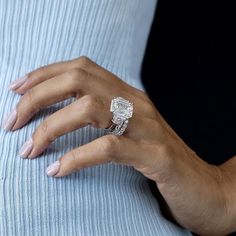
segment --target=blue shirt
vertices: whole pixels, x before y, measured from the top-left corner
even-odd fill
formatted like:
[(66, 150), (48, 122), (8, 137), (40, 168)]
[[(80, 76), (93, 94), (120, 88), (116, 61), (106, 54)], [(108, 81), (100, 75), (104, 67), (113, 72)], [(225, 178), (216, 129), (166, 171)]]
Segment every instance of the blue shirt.
[[(18, 152), (23, 143), (28, 139), (39, 124), (49, 115), (72, 102), (71, 98), (40, 111), (33, 119), (20, 129), (13, 132), (0, 131), (0, 236), (7, 236), (50, 236), (127, 236), (190, 235), (190, 233), (165, 219), (161, 214), (158, 203), (149, 188), (147, 179), (132, 167), (113, 163), (105, 164), (83, 169), (69, 176), (59, 179), (51, 178), (45, 175), (45, 168), (71, 149), (84, 144), (103, 135), (105, 131), (88, 126), (62, 136), (55, 140), (39, 158), (32, 160), (24, 160), (19, 157)], [(144, 90), (140, 80), (140, 70), (147, 39), (156, 6), (156, 0), (143, 1), (139, 0), (45, 0), (1, 0), (0, 5), (0, 67), (1, 85), (0, 116), (1, 120), (10, 111), (19, 100), (20, 96), (8, 90), (9, 84), (18, 77), (41, 66), (59, 61), (72, 59), (84, 55), (90, 58), (100, 65), (109, 70), (131, 85)]]

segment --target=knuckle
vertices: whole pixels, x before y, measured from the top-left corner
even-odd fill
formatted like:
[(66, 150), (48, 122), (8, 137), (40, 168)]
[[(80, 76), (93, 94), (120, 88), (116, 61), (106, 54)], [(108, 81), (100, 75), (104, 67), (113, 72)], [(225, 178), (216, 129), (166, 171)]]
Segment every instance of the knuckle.
[(101, 113), (102, 105), (102, 99), (98, 96), (94, 94), (86, 94), (88, 95), (84, 95), (80, 100), (78, 104), (80, 104), (80, 108), (82, 115), (89, 125), (91, 125), (94, 127), (99, 127), (100, 119), (98, 116), (98, 113)]
[(70, 158), (72, 165), (73, 170), (74, 170), (78, 169), (77, 156), (76, 152), (74, 152), (76, 151), (72, 149), (69, 153)]
[(89, 95), (85, 95), (84, 100), (84, 104), (85, 108), (88, 113), (92, 112), (95, 113), (97, 111), (101, 111), (102, 107), (101, 107), (103, 104), (102, 99), (98, 96), (94, 94), (87, 94)]
[(30, 89), (23, 95), (22, 100), (23, 98), (26, 102), (27, 100), (27, 103), (32, 104), (32, 103), (34, 100), (34, 94), (32, 89)]
[(77, 58), (76, 63), (77, 61), (77, 67), (80, 68), (86, 69), (87, 68), (91, 65), (91, 60), (89, 58), (85, 56), (80, 56), (82, 57)]
[(43, 133), (47, 133), (48, 131), (48, 126), (49, 128), (48, 123), (46, 119), (45, 121), (43, 121), (40, 127), (41, 127)]
[(81, 86), (86, 80), (88, 76), (88, 73), (82, 69), (80, 68), (75, 68), (67, 72), (67, 81), (69, 85), (73, 89), (78, 86), (80, 86), (81, 88)]
[(33, 90), (34, 89), (29, 89), (21, 98), (19, 103), (17, 105), (18, 110), (20, 106), (21, 107), (27, 107), (27, 112), (29, 113), (33, 113), (33, 114), (39, 111), (40, 109), (40, 107), (35, 98), (35, 94)]
[(53, 142), (55, 139), (56, 138), (53, 132), (51, 132), (50, 127), (50, 125), (47, 119), (43, 121), (39, 127), (39, 129), (41, 132), (46, 142), (49, 143)]
[(74, 80), (77, 81), (79, 79), (83, 79), (87, 74), (87, 72), (80, 68), (74, 68), (72, 69), (67, 72), (68, 78), (72, 80), (73, 82)]
[(81, 98), (81, 101), (83, 114), (88, 122), (88, 124), (96, 128), (106, 128), (111, 123), (107, 121), (105, 117), (104, 110), (105, 103), (103, 99), (97, 95), (93, 94), (88, 94)]
[[(90, 94), (85, 96), (83, 105), (84, 107), (84, 111), (85, 115), (88, 120), (89, 124), (96, 128), (97, 128), (101, 127), (103, 122), (101, 118), (103, 114), (102, 113), (104, 109), (104, 103), (101, 97), (98, 96), (94, 94)], [(101, 114), (100, 116), (97, 114)]]

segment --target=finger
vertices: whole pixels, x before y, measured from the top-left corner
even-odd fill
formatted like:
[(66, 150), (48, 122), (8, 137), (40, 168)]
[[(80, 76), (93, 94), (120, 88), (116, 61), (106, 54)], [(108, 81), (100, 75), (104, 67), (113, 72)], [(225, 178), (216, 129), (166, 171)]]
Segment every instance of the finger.
[[(104, 78), (105, 80), (107, 77), (108, 82), (114, 84), (114, 82), (122, 86), (126, 86), (126, 89), (131, 89), (135, 92), (142, 92), (128, 84), (119, 78), (111, 72), (106, 70), (96, 63), (85, 56), (81, 56), (81, 57), (71, 60), (63, 62), (54, 63), (46, 66), (41, 67), (27, 74), (21, 78), (11, 84), (9, 88), (15, 92), (20, 94), (24, 94), (30, 89), (42, 82), (51, 78), (59, 75), (73, 69), (78, 68), (82, 69), (89, 72), (96, 77)], [(111, 76), (113, 78), (111, 81)]]
[(14, 124), (11, 128), (11, 130), (15, 130), (21, 127), (25, 124), (40, 110), (48, 106), (53, 104), (64, 100), (71, 97), (77, 97), (75, 98), (81, 97), (89, 91), (89, 87), (87, 85), (87, 81), (90, 76), (84, 71), (80, 69), (75, 69), (68, 72), (62, 74), (49, 80), (45, 81), (41, 83), (29, 90), (22, 96), (19, 102), (16, 106), (17, 118)]
[(17, 92), (15, 93), (23, 94), (28, 90), (40, 83), (65, 72), (68, 70), (72, 69), (72, 65), (68, 62), (60, 62), (45, 66), (39, 68), (29, 73), (13, 82), (9, 87), (12, 91)]
[[(28, 145), (28, 141), (23, 146), (20, 151), (20, 156), (25, 157), (34, 158), (43, 152), (47, 147), (51, 143), (58, 137), (62, 135), (85, 126), (90, 124), (94, 127), (99, 127), (103, 128), (107, 127), (110, 123), (112, 116), (108, 109), (109, 105), (104, 102), (101, 98), (94, 95), (86, 95), (67, 106), (59, 110), (51, 115), (45, 119), (35, 131), (32, 137), (32, 141), (30, 145)], [(106, 108), (103, 107), (106, 106)]]
[(115, 163), (122, 164), (133, 167), (140, 172), (145, 176), (150, 179), (155, 180), (157, 176), (161, 176), (163, 170), (167, 170), (173, 168), (174, 162), (170, 157), (165, 146), (145, 144), (141, 141), (135, 141), (130, 138), (125, 136), (105, 135), (100, 138), (96, 139), (91, 142), (74, 149), (73, 149), (64, 155), (57, 161), (49, 166), (46, 171), (47, 175), (56, 177), (60, 177), (68, 175), (76, 171), (86, 168), (94, 166), (99, 164), (103, 164), (111, 162)]
[(131, 155), (130, 151), (137, 149), (137, 148), (133, 141), (128, 138), (124, 136), (105, 135), (100, 138), (96, 139), (89, 143), (74, 149), (67, 153), (63, 156), (56, 162), (47, 168), (46, 173), (50, 176), (59, 177), (67, 175), (75, 171), (85, 168), (93, 166), (110, 162), (114, 162), (121, 163), (128, 165), (132, 165), (130, 159), (131, 156), (138, 154), (135, 152)]
[(15, 81), (11, 84), (9, 88), (15, 92), (21, 94), (23, 94), (30, 89), (42, 82), (66, 72), (75, 68), (79, 68), (84, 69), (88, 67), (87, 58), (85, 57), (82, 57), (63, 62), (59, 62), (44, 66), (37, 69), (27, 74), (21, 78)]

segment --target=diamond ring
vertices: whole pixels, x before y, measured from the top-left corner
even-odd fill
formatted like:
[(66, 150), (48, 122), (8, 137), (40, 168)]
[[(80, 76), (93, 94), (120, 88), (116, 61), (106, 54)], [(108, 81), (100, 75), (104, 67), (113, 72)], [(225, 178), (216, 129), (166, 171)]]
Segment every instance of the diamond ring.
[(111, 102), (110, 111), (113, 113), (112, 124), (109, 128), (105, 129), (111, 134), (118, 135), (122, 135), (126, 129), (128, 124), (128, 119), (132, 117), (133, 113), (133, 103), (132, 103), (125, 99), (121, 97), (114, 97)]

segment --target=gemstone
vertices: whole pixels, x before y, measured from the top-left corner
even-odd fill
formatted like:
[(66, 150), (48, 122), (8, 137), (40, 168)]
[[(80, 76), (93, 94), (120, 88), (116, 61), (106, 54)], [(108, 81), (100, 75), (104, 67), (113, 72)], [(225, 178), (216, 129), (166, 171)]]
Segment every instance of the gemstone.
[(113, 99), (111, 103), (110, 111), (113, 112), (114, 116), (118, 123), (118, 119), (125, 120), (132, 117), (133, 111), (133, 103), (130, 102), (120, 97), (117, 97)]

